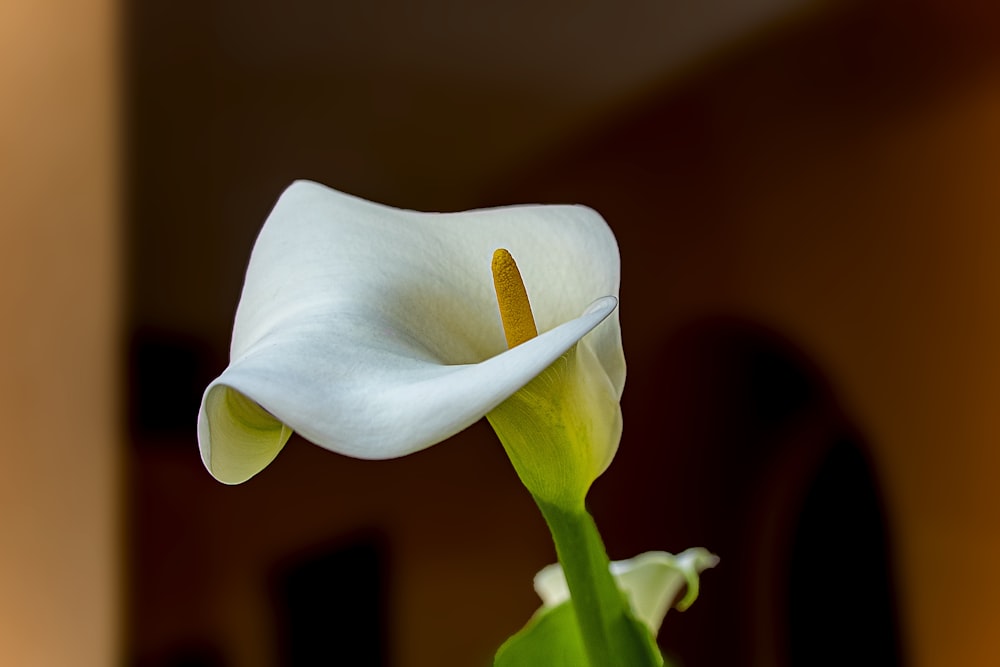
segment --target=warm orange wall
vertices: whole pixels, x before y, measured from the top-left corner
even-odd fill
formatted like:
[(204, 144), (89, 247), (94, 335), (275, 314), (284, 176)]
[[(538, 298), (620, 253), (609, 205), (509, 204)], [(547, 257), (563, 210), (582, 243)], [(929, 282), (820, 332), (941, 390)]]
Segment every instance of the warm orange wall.
[[(672, 330), (704, 314), (738, 314), (767, 325), (805, 349), (828, 377), (873, 449), (885, 490), (895, 546), (905, 649), (913, 667), (997, 664), (1000, 659), (1000, 569), (1000, 409), (1000, 52), (982, 24), (932, 7), (923, 19), (888, 5), (883, 12), (859, 13), (760, 48), (692, 83), (644, 115), (619, 125), (600, 141), (549, 167), (515, 196), (587, 202), (602, 211), (617, 231), (623, 258), (622, 320), (633, 388)], [(865, 558), (844, 543), (844, 558)], [(631, 446), (627, 414), (624, 446)], [(862, 605), (864, 591), (848, 591)]]
[(113, 54), (115, 29), (112, 3), (108, 0), (0, 3), (0, 248), (4, 249), (0, 270), (0, 345), (3, 362), (0, 378), (0, 572), (0, 664), (33, 667), (72, 665), (103, 667), (116, 664), (118, 551), (116, 522), (118, 430), (117, 417), (117, 244)]
[[(869, 121), (870, 125), (808, 150), (794, 149), (775, 180), (762, 178), (749, 157), (743, 203), (741, 284), (735, 297), (741, 305), (808, 346), (828, 371), (871, 440), (885, 481), (898, 549), (906, 635), (916, 667), (948, 664), (989, 665), (1000, 660), (996, 629), (1000, 624), (1000, 531), (1000, 410), (1000, 180), (1000, 70), (995, 69)], [(809, 161), (815, 166), (797, 170), (791, 166)]]

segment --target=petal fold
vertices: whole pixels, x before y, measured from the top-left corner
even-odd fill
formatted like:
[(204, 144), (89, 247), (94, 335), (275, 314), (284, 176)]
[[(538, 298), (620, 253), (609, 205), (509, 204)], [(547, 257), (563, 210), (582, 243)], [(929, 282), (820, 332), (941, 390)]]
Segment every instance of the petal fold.
[(595, 302), (583, 315), (513, 349), (477, 364), (446, 366), (407, 358), (381, 359), (382, 367), (369, 366), (365, 379), (329, 378), (316, 360), (324, 353), (325, 336), (303, 337), (265, 346), (230, 365), (206, 390), (199, 419), (199, 435), (204, 464), (221, 482), (240, 483), (261, 470), (276, 456), (293, 430), (314, 443), (341, 454), (367, 459), (386, 459), (410, 454), (442, 441), (468, 427), (542, 372), (616, 309), (617, 299), (609, 296)]

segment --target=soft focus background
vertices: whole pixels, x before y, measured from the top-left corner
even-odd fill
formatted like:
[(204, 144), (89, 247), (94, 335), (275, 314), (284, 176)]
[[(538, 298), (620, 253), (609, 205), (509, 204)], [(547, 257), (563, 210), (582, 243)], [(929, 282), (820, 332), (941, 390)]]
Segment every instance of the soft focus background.
[(107, 0), (17, 2), (0, 0), (0, 320), (0, 420), (4, 424), (0, 451), (0, 665), (114, 665), (120, 650), (125, 557), (121, 547), (123, 498), (120, 473), (125, 455), (121, 379), (123, 359), (120, 185), (120, 95), (115, 12)]
[(439, 211), (520, 202), (581, 202), (601, 210), (619, 237), (623, 263), (621, 317), (629, 366), (619, 458), (593, 489), (590, 502), (613, 558), (703, 544), (723, 556), (691, 611), (668, 615), (660, 641), (682, 665), (993, 665), (1000, 661), (1000, 532), (1000, 416), (1000, 183), (1000, 11), (987, 1), (634, 0), (622, 3), (317, 2), (43, 0), (0, 5), (0, 285), (5, 355), (0, 389), (7, 433), (0, 465), (0, 663), (23, 665), (196, 667), (334, 664), (391, 667), (482, 665), (537, 607), (530, 578), (554, 556), (544, 525), (484, 424), (419, 455), (391, 462), (350, 461), (294, 438), (268, 470), (238, 488), (215, 483), (198, 460), (194, 423), (201, 390), (225, 366), (230, 326), (252, 240), (279, 193), (294, 178), (307, 178), (393, 205)]

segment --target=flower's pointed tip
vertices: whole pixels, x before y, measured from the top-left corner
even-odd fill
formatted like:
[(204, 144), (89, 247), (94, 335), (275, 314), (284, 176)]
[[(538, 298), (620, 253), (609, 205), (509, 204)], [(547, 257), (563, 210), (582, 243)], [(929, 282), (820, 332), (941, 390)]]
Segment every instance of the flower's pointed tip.
[(596, 313), (602, 313), (603, 317), (607, 317), (618, 305), (618, 299), (614, 296), (604, 296), (591, 303), (584, 312), (583, 315), (588, 315)]

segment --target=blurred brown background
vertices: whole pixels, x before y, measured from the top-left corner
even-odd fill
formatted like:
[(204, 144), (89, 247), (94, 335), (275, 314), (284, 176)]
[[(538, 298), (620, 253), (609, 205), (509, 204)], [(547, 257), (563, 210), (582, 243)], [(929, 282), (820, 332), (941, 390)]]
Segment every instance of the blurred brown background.
[(101, 2), (69, 13), (56, 2), (3, 11), (2, 99), (4, 287), (7, 439), (0, 504), (0, 657), (14, 665), (125, 664), (147, 667), (341, 664), (399, 666), (488, 664), (493, 649), (537, 608), (530, 577), (554, 556), (542, 522), (484, 424), (419, 455), (387, 463), (348, 460), (294, 438), (270, 468), (238, 488), (219, 485), (200, 467), (193, 426), (202, 387), (224, 367), (231, 321), (253, 237), (284, 185), (303, 177), (389, 204), (433, 211), (525, 202), (581, 202), (602, 211), (619, 238), (623, 264), (621, 317), (629, 367), (622, 448), (590, 499), (613, 558), (703, 544), (723, 556), (691, 611), (668, 615), (660, 641), (683, 665), (993, 665), (999, 657), (998, 513), (1000, 330), (1000, 12), (984, 1), (765, 2), (508, 3), (497, 5), (371, 3)]

